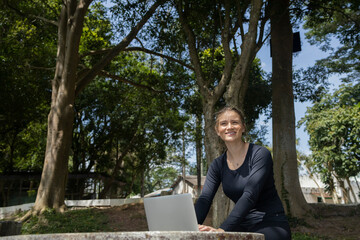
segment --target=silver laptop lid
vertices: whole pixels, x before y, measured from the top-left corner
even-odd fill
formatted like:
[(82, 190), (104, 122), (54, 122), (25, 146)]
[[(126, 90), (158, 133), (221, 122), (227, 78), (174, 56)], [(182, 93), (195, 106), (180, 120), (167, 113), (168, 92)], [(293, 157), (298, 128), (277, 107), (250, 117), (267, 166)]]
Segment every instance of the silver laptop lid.
[(171, 195), (158, 197), (148, 198), (144, 198), (144, 204), (146, 215), (149, 231), (199, 231), (193, 202), (191, 194), (180, 194), (178, 195)]

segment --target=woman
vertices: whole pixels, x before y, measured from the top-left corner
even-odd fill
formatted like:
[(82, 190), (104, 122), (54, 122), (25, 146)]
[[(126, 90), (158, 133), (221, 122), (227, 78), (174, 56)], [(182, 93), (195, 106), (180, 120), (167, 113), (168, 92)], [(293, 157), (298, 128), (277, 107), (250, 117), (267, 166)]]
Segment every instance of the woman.
[(206, 217), (210, 208), (212, 201), (221, 182), (222, 184), (224, 193), (236, 204), (227, 218), (218, 229), (203, 225), (199, 225), (199, 231), (221, 231), (254, 232), (264, 234), (266, 240), (274, 239), (279, 240), (291, 239), (290, 228), (281, 202), (274, 185), (272, 156), (269, 151), (264, 147), (244, 142), (242, 137), (246, 130), (243, 112), (233, 107), (226, 107), (216, 114), (216, 124), (215, 129), (218, 135), (224, 142), (228, 150), (213, 161), (209, 168), (204, 186), (201, 195), (197, 201), (195, 207), (198, 223), (202, 224)]

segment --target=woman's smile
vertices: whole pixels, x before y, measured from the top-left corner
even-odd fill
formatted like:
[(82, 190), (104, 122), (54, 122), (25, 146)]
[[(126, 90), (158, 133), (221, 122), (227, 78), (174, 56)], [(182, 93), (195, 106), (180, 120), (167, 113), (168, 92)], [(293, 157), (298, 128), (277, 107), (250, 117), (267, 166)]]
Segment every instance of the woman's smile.
[(216, 131), (219, 137), (226, 142), (228, 141), (232, 141), (241, 140), (242, 134), (245, 130), (245, 127), (241, 120), (239, 115), (234, 111), (226, 111), (219, 116), (216, 128)]

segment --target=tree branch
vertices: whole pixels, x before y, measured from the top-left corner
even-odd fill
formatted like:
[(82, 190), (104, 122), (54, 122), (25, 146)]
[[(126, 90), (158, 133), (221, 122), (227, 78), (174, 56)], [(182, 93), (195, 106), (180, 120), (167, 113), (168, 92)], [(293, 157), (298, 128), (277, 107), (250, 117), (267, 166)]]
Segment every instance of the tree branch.
[(194, 34), (190, 26), (182, 9), (183, 8), (182, 3), (182, 1), (179, 1), (176, 8), (179, 16), (179, 19), (182, 25), (184, 31), (187, 37), (188, 44), (190, 57), (192, 63), (194, 67), (194, 71), (196, 76), (196, 80), (200, 91), (202, 96), (207, 96), (212, 94), (205, 80), (204, 74), (202, 70), (201, 63), (197, 52), (196, 45), (196, 39)]
[(177, 92), (191, 88), (191, 86), (185, 88), (170, 90), (158, 90), (146, 85), (141, 84), (131, 81), (119, 76), (103, 71), (102, 71), (97, 75), (101, 76), (106, 77), (116, 80), (117, 80), (121, 82), (126, 83), (135, 87), (142, 88), (148, 90), (157, 94), (169, 92)]
[(45, 22), (49, 23), (58, 27), (58, 22), (56, 21), (50, 20), (46, 18), (39, 16), (38, 16), (31, 14), (26, 14), (24, 13), (20, 10), (15, 7), (11, 6), (8, 0), (5, 0), (3, 1), (8, 8), (14, 11), (19, 15), (22, 17), (30, 17), (32, 18), (41, 20)]
[(131, 81), (119, 76), (112, 74), (109, 73), (105, 71), (101, 71), (98, 75), (100, 76), (107, 77), (112, 79), (117, 80), (121, 82), (129, 84), (136, 87), (145, 89), (155, 93), (163, 93), (166, 91), (157, 90), (149, 86), (141, 84)]
[(29, 68), (32, 69), (40, 70), (53, 71), (57, 68), (54, 67), (48, 67), (50, 68), (44, 67), (40, 67), (28, 65)]
[(107, 49), (103, 49), (97, 50), (88, 51), (88, 52), (81, 55), (78, 57), (81, 59), (85, 57), (90, 56), (105, 54), (111, 51), (113, 49), (111, 48)]
[[(143, 47), (129, 47), (123, 50), (126, 51), (139, 51), (154, 55), (167, 59), (174, 62), (178, 63), (183, 66), (191, 70), (194, 70), (194, 68), (190, 65), (182, 61), (166, 55), (153, 51), (142, 46)], [(98, 50), (90, 51), (80, 56), (80, 58), (83, 58), (87, 56), (91, 56), (96, 55), (105, 54), (111, 51), (113, 49), (100, 49), (102, 50)]]
[(265, 14), (264, 18), (261, 19), (261, 21), (259, 29), (259, 36), (258, 40), (256, 44), (256, 52), (258, 52), (266, 40), (270, 37), (270, 33), (265, 36), (265, 39), (264, 36), (265, 27), (267, 20), (268, 22), (270, 15), (269, 17), (269, 12), (268, 7), (270, 5), (266, 5), (265, 8)]
[(138, 22), (136, 26), (132, 28), (128, 35), (124, 37), (122, 41), (110, 51), (96, 64), (93, 67), (85, 76), (77, 81), (75, 95), (76, 96), (84, 89), (87, 84), (91, 82), (104, 67), (108, 64), (122, 51), (128, 46), (148, 20), (154, 13), (157, 8), (167, 0), (159, 0), (154, 3), (140, 21)]
[(248, 76), (253, 60), (256, 55), (255, 49), (256, 47), (256, 43), (258, 23), (262, 7), (262, 0), (251, 0), (250, 20), (248, 30), (249, 31), (245, 34), (240, 47), (241, 49), (241, 54), (237, 63), (234, 70), (233, 70), (230, 82), (224, 96), (225, 99), (228, 104), (232, 104), (238, 106), (242, 108), (243, 101), (248, 84)]
[(180, 64), (181, 65), (191, 70), (195, 70), (194, 69), (191, 65), (189, 65), (182, 61), (166, 55), (150, 50), (143, 47), (129, 47), (124, 50), (125, 51), (140, 51), (154, 55), (167, 59), (171, 61), (173, 61)]
[(225, 58), (225, 65), (222, 76), (218, 84), (215, 88), (214, 91), (214, 97), (216, 102), (220, 98), (224, 92), (227, 85), (230, 80), (232, 68), (232, 54), (230, 48), (230, 43), (231, 35), (230, 31), (231, 25), (230, 13), (231, 5), (229, 0), (225, 0), (225, 14), (223, 30), (221, 35)]

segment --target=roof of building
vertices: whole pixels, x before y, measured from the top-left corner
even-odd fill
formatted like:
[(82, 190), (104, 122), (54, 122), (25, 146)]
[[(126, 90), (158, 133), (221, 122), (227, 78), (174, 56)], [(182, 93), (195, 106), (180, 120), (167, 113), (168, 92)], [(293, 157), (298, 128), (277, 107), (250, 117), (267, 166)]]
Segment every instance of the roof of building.
[[(195, 175), (187, 175), (186, 177), (185, 175), (185, 180), (186, 184), (187, 184), (194, 188), (198, 185), (197, 182), (197, 176)], [(171, 187), (172, 188), (174, 189), (183, 179), (183, 178), (180, 174), (177, 179)], [(201, 186), (203, 186), (206, 178), (206, 176), (202, 176), (201, 179)]]

